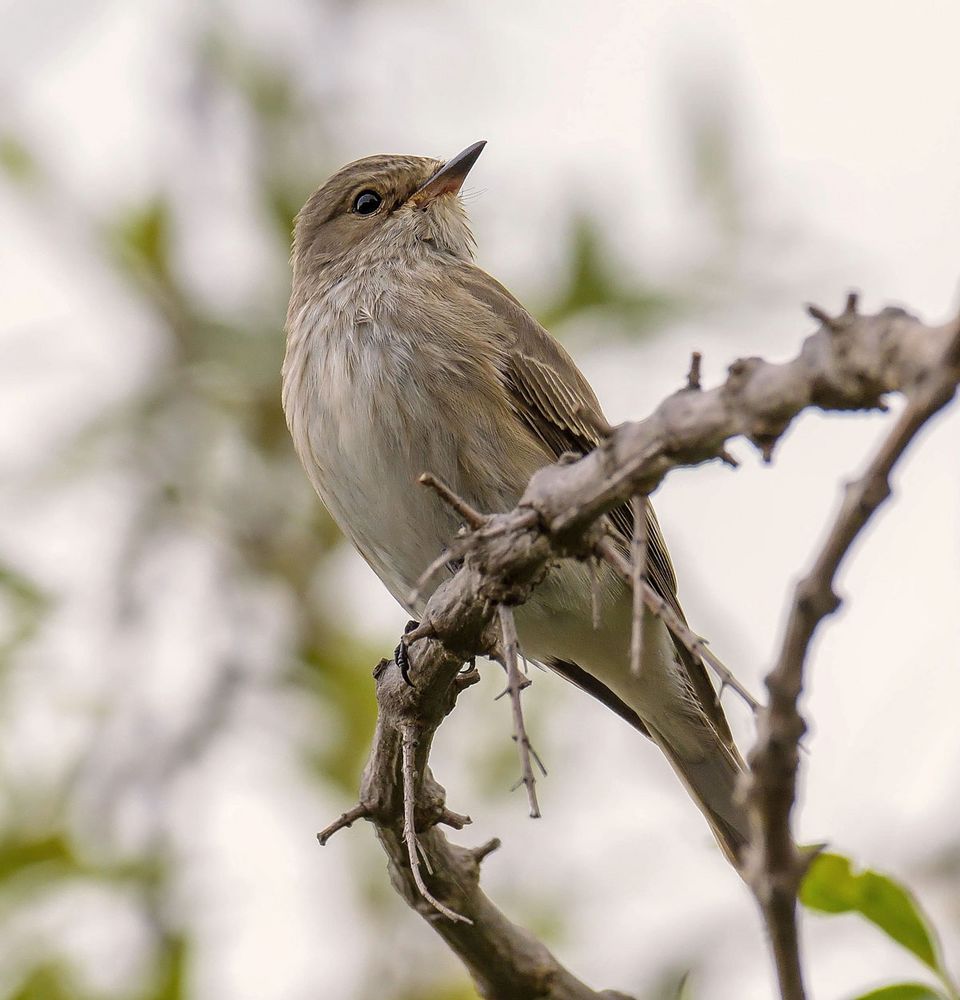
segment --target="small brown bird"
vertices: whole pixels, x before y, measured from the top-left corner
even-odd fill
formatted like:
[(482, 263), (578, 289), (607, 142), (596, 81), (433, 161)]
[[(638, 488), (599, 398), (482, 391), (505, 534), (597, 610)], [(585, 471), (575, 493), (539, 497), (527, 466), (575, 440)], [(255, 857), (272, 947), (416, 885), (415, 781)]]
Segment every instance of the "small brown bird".
[[(446, 163), (428, 157), (376, 155), (346, 165), (313, 194), (297, 217), (293, 248), (293, 285), (286, 324), (287, 346), (283, 369), (283, 406), (297, 452), (314, 487), (336, 521), (401, 605), (416, 619), (422, 615), (425, 599), (412, 606), (408, 599), (421, 574), (454, 538), (460, 526), (449, 506), (415, 484), (421, 472), (433, 472), (481, 512), (514, 508), (533, 472), (568, 452), (585, 453), (596, 447), (603, 418), (596, 395), (567, 353), (501, 284), (472, 263), (474, 241), (458, 191), (485, 144), (479, 141)], [(641, 671), (630, 669), (631, 592), (609, 572), (601, 576), (601, 628), (594, 630), (590, 576), (584, 565), (568, 561), (556, 567), (515, 615), (522, 649), (604, 703), (658, 745), (705, 816), (724, 853), (735, 864), (748, 835), (746, 812), (733, 793), (743, 764), (703, 663), (673, 639), (661, 620), (646, 614)], [(648, 582), (681, 617), (673, 568), (650, 505)], [(622, 546), (628, 546), (633, 530), (631, 508), (621, 507), (610, 516)]]

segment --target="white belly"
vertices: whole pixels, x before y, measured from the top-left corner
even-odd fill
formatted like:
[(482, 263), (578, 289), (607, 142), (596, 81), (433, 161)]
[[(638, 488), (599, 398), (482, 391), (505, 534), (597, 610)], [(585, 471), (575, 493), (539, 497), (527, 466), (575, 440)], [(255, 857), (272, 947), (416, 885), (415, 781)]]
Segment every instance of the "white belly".
[[(526, 449), (508, 446), (496, 432), (496, 413), (481, 403), (482, 386), (469, 384), (469, 368), (452, 388), (456, 402), (436, 390), (436, 378), (413, 336), (371, 321), (348, 325), (323, 313), (304, 326), (316, 335), (291, 337), (284, 366), (284, 407), (297, 452), (314, 486), (333, 517), (395, 597), (414, 616), (423, 608), (410, 606), (408, 596), (425, 569), (454, 540), (461, 519), (431, 491), (416, 482), (423, 472), (433, 473), (481, 511), (497, 511), (513, 507), (533, 471), (547, 460), (532, 442)], [(493, 470), (490, 476), (477, 473), (477, 468)]]

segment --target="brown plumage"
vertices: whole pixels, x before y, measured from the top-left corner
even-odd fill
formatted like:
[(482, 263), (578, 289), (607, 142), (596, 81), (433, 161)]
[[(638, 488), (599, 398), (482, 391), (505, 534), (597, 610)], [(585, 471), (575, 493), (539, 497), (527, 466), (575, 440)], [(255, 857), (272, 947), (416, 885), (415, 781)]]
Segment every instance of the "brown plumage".
[[(514, 506), (533, 472), (566, 452), (585, 453), (596, 446), (605, 421), (595, 394), (568, 354), (501, 284), (471, 263), (473, 241), (457, 190), (480, 150), (473, 146), (445, 166), (427, 157), (373, 157), (348, 165), (317, 191), (298, 216), (293, 254), (294, 282), (287, 322), (288, 345), (283, 374), (284, 407), (297, 450), (314, 485), (334, 517), (401, 604), (415, 617), (423, 611), (406, 600), (423, 569), (441, 552), (460, 527), (448, 507), (413, 484), (420, 472), (433, 471), (478, 509), (492, 511)], [(592, 630), (590, 575), (576, 562), (557, 566), (516, 615), (522, 649), (600, 700), (659, 745), (708, 820), (724, 852), (734, 864), (747, 835), (746, 817), (733, 792), (743, 765), (704, 665), (673, 640), (658, 618), (646, 617), (643, 667), (638, 678), (629, 667), (630, 593), (610, 572), (601, 574), (602, 629)], [(682, 618), (673, 568), (652, 508), (648, 505), (649, 583)], [(632, 511), (624, 506), (610, 517), (621, 544), (627, 546), (632, 533)]]

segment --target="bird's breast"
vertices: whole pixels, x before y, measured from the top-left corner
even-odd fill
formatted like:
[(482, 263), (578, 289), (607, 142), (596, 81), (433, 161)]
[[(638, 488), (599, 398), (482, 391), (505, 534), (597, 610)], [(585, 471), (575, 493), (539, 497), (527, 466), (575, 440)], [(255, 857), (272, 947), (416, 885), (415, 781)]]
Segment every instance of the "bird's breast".
[(511, 432), (520, 435), (493, 370), (482, 358), (454, 356), (411, 316), (405, 321), (379, 299), (339, 292), (303, 309), (289, 324), (287, 352), (283, 370), (283, 404), (295, 447), (313, 484), (331, 514), (401, 604), (408, 607), (407, 595), (425, 569), (453, 539), (460, 519), (430, 491), (416, 483), (422, 473), (431, 471), (481, 510), (501, 510), (514, 505), (534, 468), (545, 462), (532, 442), (511, 440)]

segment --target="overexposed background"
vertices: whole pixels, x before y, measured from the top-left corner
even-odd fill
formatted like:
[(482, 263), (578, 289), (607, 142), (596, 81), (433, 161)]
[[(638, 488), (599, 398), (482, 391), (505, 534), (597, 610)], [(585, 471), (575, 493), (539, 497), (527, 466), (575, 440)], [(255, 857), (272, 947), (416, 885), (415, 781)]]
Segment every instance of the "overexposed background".
[[(313, 188), (345, 161), (377, 151), (449, 156), (480, 137), (490, 141), (466, 188), (483, 266), (503, 281), (571, 348), (614, 421), (642, 415), (682, 382), (691, 350), (701, 350), (709, 383), (738, 355), (790, 356), (811, 327), (803, 302), (838, 308), (848, 287), (863, 290), (865, 308), (902, 303), (937, 323), (956, 309), (960, 220), (960, 91), (955, 60), (960, 11), (955, 2), (808, 2), (393, 2), (40, 0), (0, 5), (0, 997), (22, 1000), (302, 1000), (306, 998), (456, 1000), (473, 996), (463, 972), (426, 925), (393, 896), (371, 828), (361, 825), (318, 849), (313, 833), (351, 802), (373, 721), (372, 665), (393, 648), (405, 617), (326, 519), (295, 462), (278, 409), (289, 219)], [(636, 734), (557, 680), (540, 674), (525, 703), (549, 768), (542, 821), (530, 822), (519, 794), (508, 794), (517, 767), (494, 667), (440, 731), (433, 770), (475, 825), (455, 838), (472, 844), (499, 834), (505, 846), (484, 865), (487, 891), (592, 985), (665, 998), (686, 969), (703, 1000), (763, 1000), (774, 992), (757, 914), (666, 766)], [(798, 832), (907, 880), (940, 927), (954, 970), (960, 966), (960, 728), (957, 724), (960, 584), (960, 413), (935, 420), (897, 475), (894, 499), (868, 531), (841, 577), (845, 606), (817, 640), (805, 705), (811, 725)], [(840, 495), (890, 418), (804, 416), (767, 468), (742, 444), (740, 471), (711, 467), (674, 474), (655, 498), (691, 621), (755, 691), (774, 654), (792, 581), (810, 560)], [(852, 918), (804, 919), (812, 994), (830, 1000), (917, 970), (879, 934)], [(732, 698), (727, 707), (747, 747), (751, 721)]]

